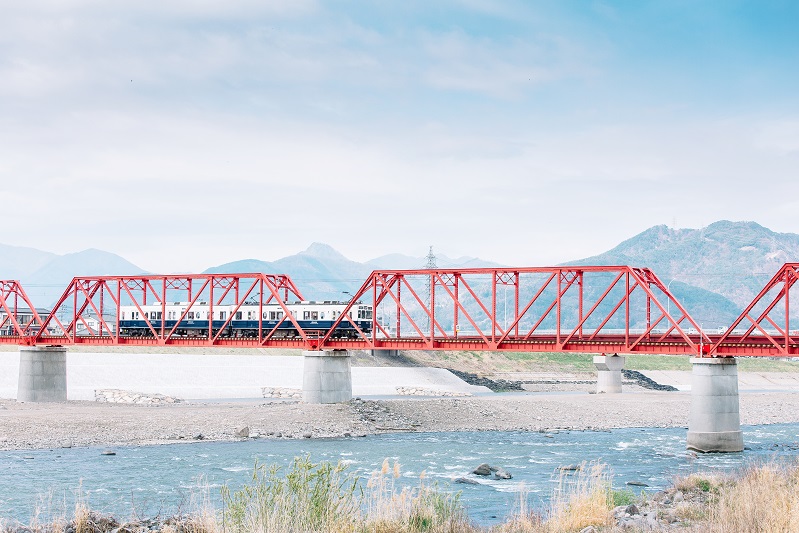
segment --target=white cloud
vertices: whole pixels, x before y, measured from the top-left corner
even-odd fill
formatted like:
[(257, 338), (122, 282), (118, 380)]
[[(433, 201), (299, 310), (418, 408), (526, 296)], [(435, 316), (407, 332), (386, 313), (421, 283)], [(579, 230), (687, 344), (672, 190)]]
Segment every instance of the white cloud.
[(514, 98), (545, 84), (569, 78), (584, 78), (592, 76), (595, 69), (589, 66), (591, 54), (560, 36), (542, 33), (527, 36), (523, 39), (516, 37), (497, 39), (471, 36), (461, 31), (454, 31), (442, 34), (426, 34), (421, 37), (430, 62), (425, 75), (426, 80), (433, 86), (441, 89), (474, 92), (502, 98)]
[(603, 50), (574, 33), (536, 30), (546, 21), (531, 25), (529, 34), (475, 33), (453, 26), (440, 31), (421, 24), (374, 23), (310, 2), (200, 2), (112, 4), (95, 0), (14, 4), (0, 21), (0, 186), (8, 219), (25, 221), (24, 230), (6, 234), (5, 242), (64, 252), (95, 246), (116, 251), (151, 270), (197, 270), (242, 257), (275, 258), (298, 251), (314, 241), (325, 241), (358, 260), (396, 251), (421, 255), (429, 244), (452, 252), (519, 264), (553, 263), (598, 253), (648, 226), (677, 218), (685, 225), (699, 226), (719, 218), (764, 219), (783, 229), (799, 222), (796, 209), (774, 209), (774, 194), (794, 182), (799, 120), (788, 115), (726, 118), (661, 111), (676, 104), (668, 99), (638, 116), (634, 107), (621, 118), (612, 102), (583, 87), (600, 79)]

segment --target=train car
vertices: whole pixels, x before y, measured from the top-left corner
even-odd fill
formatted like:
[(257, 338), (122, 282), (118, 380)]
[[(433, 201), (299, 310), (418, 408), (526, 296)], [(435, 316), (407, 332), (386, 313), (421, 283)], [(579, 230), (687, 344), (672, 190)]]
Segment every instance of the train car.
[(189, 307), (189, 302), (177, 302), (164, 306), (157, 304), (153, 305), (133, 306), (121, 306), (119, 324), (121, 336), (153, 336), (150, 327), (160, 332), (162, 328), (166, 331), (172, 331), (175, 327), (175, 334), (179, 336), (206, 336), (210, 326), (216, 334), (226, 323), (230, 313), (229, 306), (223, 306), (215, 307), (212, 316), (210, 307), (206, 302), (201, 302), (194, 305), (186, 312)]
[[(121, 336), (152, 336), (151, 326), (156, 332), (174, 330), (175, 336), (198, 337), (207, 336), (209, 329), (223, 337), (257, 337), (260, 327), (262, 332), (273, 332), (276, 337), (293, 337), (299, 334), (294, 324), (285, 314), (284, 308), (276, 303), (261, 305), (253, 303), (246, 303), (238, 307), (231, 305), (215, 305), (213, 309), (205, 302), (196, 303), (190, 307), (188, 302), (177, 302), (165, 305), (121, 306), (119, 324)], [(308, 334), (321, 335), (330, 330), (348, 305), (344, 302), (320, 302), (302, 301), (287, 305), (299, 327)], [(361, 331), (368, 333), (372, 328), (372, 306), (358, 303), (349, 312), (349, 316)], [(336, 330), (335, 337), (353, 337), (357, 335), (357, 328), (348, 320), (342, 320)]]

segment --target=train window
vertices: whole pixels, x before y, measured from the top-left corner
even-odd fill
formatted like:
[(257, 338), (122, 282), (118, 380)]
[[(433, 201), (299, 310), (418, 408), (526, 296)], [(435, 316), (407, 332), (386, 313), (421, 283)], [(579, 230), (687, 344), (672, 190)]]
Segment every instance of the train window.
[(235, 316), (236, 320), (241, 320), (242, 318), (242, 313), (240, 310), (238, 313), (237, 311)]
[(305, 320), (309, 320), (310, 318), (310, 312), (308, 311), (304, 311), (303, 318)]
[(318, 313), (317, 311), (313, 311), (311, 314), (311, 319), (314, 320), (318, 320)]
[(121, 314), (121, 319), (124, 320), (125, 318), (125, 314), (124, 310)]
[(190, 320), (193, 320), (194, 318), (194, 313), (195, 312), (192, 311), (188, 312), (187, 318)]
[(320, 319), (324, 319), (325, 318), (325, 314), (326, 313), (322, 312), (321, 311), (319, 315)]
[(226, 312), (224, 311), (220, 311), (220, 320), (225, 320), (226, 318)]
[(277, 320), (281, 320), (283, 317), (283, 313), (282, 311), (278, 311), (277, 314)]

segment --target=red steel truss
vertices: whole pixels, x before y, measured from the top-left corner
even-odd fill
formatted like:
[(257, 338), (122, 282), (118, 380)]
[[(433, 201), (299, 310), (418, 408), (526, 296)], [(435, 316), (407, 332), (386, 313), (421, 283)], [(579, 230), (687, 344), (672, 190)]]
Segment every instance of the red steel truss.
[[(254, 274), (82, 277), (73, 279), (47, 318), (40, 316), (17, 281), (0, 281), (0, 343), (7, 344), (276, 347), (304, 349), (369, 349), (581, 352), (592, 353), (653, 353), (704, 356), (799, 356), (799, 329), (790, 329), (799, 319), (799, 311), (791, 310), (791, 291), (799, 277), (799, 263), (788, 263), (778, 272), (724, 334), (706, 335), (650, 269), (620, 266), (373, 271), (328, 331), (304, 331), (289, 302), (304, 299), (288, 275)], [(149, 319), (142, 307), (166, 309), (167, 303), (176, 301), (185, 302), (178, 324), (196, 307), (234, 306), (222, 327), (209, 322), (208, 331), (178, 332), (178, 326), (167, 327), (164, 321)], [(258, 328), (247, 337), (221, 333), (245, 304), (258, 311)], [(145, 334), (123, 335), (120, 331), (120, 306), (132, 306), (141, 313), (147, 325)], [(278, 325), (264, 325), (262, 306), (277, 303), (284, 312)], [(357, 310), (366, 303), (372, 305), (371, 329), (359, 328)]]
[[(191, 346), (238, 346), (301, 347), (308, 344), (310, 338), (299, 326), (287, 306), (290, 297), (302, 301), (301, 293), (287, 275), (251, 274), (220, 274), (200, 275), (97, 277), (74, 278), (32, 341), (39, 344), (142, 345), (147, 346), (168, 345)], [(222, 333), (245, 302), (249, 305), (257, 305), (260, 318), (264, 305), (275, 302), (284, 310), (281, 322), (288, 321), (293, 323), (296, 334), (294, 338), (280, 338), (276, 336), (277, 326), (269, 329), (258, 327), (257, 336), (250, 338), (223, 338)], [(177, 322), (184, 321), (198, 306), (209, 306), (230, 305), (234, 306), (221, 327), (214, 328), (211, 320), (207, 330), (195, 332), (190, 336), (177, 334), (178, 327), (166, 328), (166, 320), (151, 320), (143, 310), (144, 306), (160, 306), (160, 316), (166, 317), (166, 304), (176, 301), (187, 303)], [(147, 334), (133, 337), (120, 335), (120, 306), (134, 306), (146, 322)]]
[(32, 344), (32, 338), (41, 329), (42, 319), (24, 291), (19, 282), (11, 280), (1, 280), (0, 285), (0, 343), (9, 344)]
[(373, 305), (375, 316), (371, 333), (360, 331), (357, 339), (336, 339), (333, 332), (338, 324), (347, 321), (356, 325), (346, 310), (319, 344), (320, 348), (524, 351), (558, 351), (604, 353), (663, 353), (700, 355), (710, 348), (711, 342), (659, 279), (648, 269), (623, 266), (584, 266), (580, 267), (374, 271), (353, 298), (350, 307), (362, 300)]
[(716, 342), (710, 352), (719, 356), (799, 356), (799, 329), (791, 329), (791, 321), (796, 325), (799, 321), (798, 311), (791, 309), (791, 290), (799, 277), (799, 263), (786, 263), (773, 277), (733, 323)]

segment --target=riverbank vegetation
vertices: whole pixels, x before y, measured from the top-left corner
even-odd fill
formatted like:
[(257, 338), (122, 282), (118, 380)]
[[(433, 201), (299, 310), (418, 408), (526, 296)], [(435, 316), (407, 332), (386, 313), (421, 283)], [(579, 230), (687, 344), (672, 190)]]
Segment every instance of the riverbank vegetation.
[(579, 468), (559, 473), (548, 508), (538, 509), (529, 506), (530, 496), (521, 491), (516, 511), (501, 524), (483, 528), (470, 521), (456, 493), (444, 491), (421, 475), (413, 487), (399, 483), (401, 465), (387, 461), (363, 483), (342, 465), (311, 462), (308, 457), (299, 457), (284, 472), (276, 466), (257, 465), (249, 482), (235, 491), (224, 487), (221, 510), (214, 508), (206, 494), (178, 516), (124, 522), (91, 510), (84, 500), (78, 499), (71, 518), (64, 517), (42, 522), (35, 518), (27, 526), (0, 521), (2, 533), (296, 533), (324, 532), (339, 533), (542, 533), (644, 531), (672, 530), (716, 533), (799, 532), (799, 467), (770, 464), (750, 468), (730, 476), (696, 474), (676, 479), (670, 489), (661, 492), (636, 494), (631, 489), (615, 490), (611, 484), (612, 476), (603, 464), (582, 464)]

